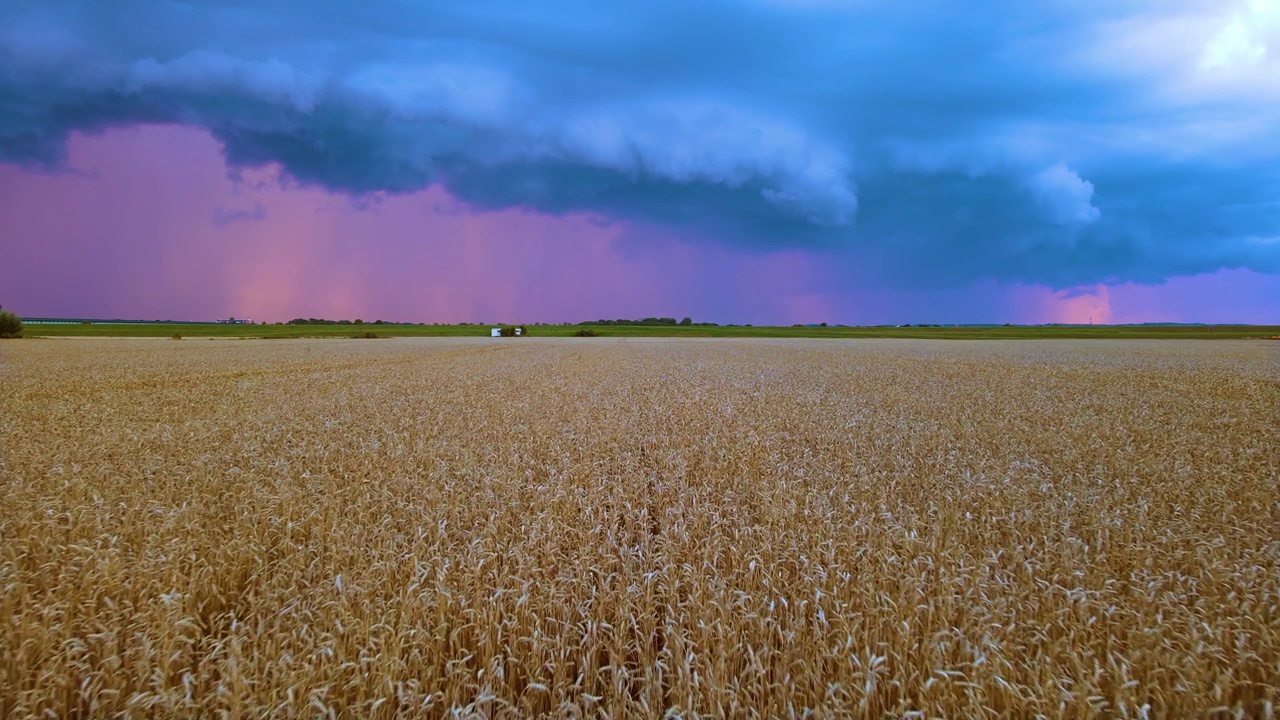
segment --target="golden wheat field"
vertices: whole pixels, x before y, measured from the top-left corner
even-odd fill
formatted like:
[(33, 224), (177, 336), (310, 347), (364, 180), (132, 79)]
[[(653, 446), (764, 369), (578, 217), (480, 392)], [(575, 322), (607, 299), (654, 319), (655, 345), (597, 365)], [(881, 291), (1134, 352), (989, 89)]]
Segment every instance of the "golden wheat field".
[(1275, 717), (1280, 699), (1280, 345), (1262, 342), (618, 341), (612, 340), (57, 340), (12, 342), (0, 347), (0, 717), (439, 717), (443, 716), (988, 717)]

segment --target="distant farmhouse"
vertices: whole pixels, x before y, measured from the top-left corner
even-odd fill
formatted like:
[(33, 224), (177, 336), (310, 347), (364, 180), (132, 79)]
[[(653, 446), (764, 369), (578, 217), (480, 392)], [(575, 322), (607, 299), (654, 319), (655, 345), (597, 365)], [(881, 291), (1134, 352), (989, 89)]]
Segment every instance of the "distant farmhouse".
[(238, 319), (234, 317), (231, 317), (225, 320), (219, 320), (215, 322), (218, 324), (244, 324), (251, 325), (255, 323), (250, 319)]

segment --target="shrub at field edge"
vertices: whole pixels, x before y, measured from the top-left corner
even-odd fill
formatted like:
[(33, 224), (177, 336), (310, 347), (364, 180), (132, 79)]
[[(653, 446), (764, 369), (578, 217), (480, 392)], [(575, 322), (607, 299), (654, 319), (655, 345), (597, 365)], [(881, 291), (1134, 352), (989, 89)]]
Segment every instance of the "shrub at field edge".
[(0, 338), (18, 338), (22, 336), (23, 328), (22, 320), (15, 314), (8, 311), (0, 310)]

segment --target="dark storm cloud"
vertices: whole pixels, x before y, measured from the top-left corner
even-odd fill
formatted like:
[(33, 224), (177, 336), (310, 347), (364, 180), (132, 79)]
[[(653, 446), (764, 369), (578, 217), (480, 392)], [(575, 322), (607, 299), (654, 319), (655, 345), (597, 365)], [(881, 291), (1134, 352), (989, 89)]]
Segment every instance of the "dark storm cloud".
[[(1155, 281), (1233, 266), (1280, 273), (1279, 129), (1270, 14), (1203, 2), (994, 2), (981, 5), (939, 2), (538, 3), (120, 2), (10, 2), (0, 10), (0, 160), (57, 168), (69, 133), (137, 123), (176, 123), (205, 128), (223, 143), (229, 163), (243, 167), (278, 162), (300, 181), (355, 195), (408, 191), (438, 183), (475, 208), (526, 206), (554, 213), (585, 211), (664, 227), (685, 236), (754, 249), (797, 247), (829, 250), (894, 285), (965, 283), (981, 277), (1061, 286), (1108, 280)], [(1231, 27), (1241, 16), (1249, 23), (1241, 40)]]

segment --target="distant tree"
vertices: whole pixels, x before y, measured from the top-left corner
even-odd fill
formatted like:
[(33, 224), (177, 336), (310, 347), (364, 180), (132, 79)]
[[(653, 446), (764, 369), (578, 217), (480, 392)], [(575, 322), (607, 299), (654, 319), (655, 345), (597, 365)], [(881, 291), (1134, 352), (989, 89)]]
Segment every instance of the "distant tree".
[(357, 318), (354, 322), (353, 324), (358, 325), (363, 325), (364, 321), (361, 319)]
[(0, 338), (12, 338), (21, 337), (23, 330), (23, 323), (19, 316), (11, 312), (0, 310)]
[(379, 319), (375, 320), (374, 324), (377, 325), (382, 325), (386, 324), (383, 320)]
[(821, 324), (820, 322), (820, 327), (828, 327), (828, 325), (826, 322), (822, 322)]
[(683, 326), (691, 326), (693, 323), (691, 317), (686, 317), (681, 320), (679, 324)]

